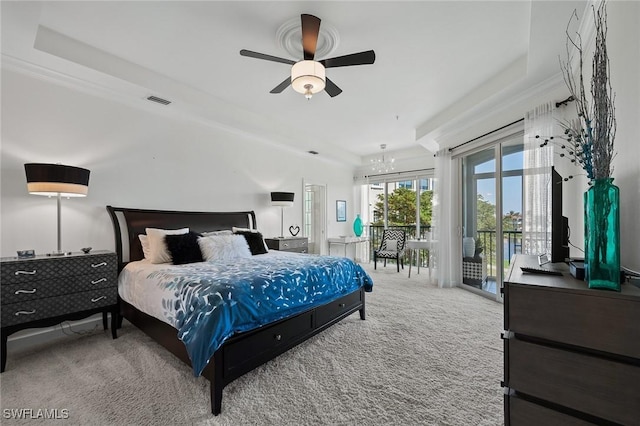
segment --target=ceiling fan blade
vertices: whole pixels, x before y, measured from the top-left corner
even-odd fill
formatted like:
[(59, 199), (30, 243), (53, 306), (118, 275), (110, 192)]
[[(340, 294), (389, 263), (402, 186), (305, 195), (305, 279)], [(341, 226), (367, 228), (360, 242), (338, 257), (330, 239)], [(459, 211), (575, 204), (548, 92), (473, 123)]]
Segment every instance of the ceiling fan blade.
[(280, 93), (291, 84), (291, 79), (292, 78), (288, 77), (286, 79), (273, 89), (270, 92), (270, 93), (275, 94)]
[(341, 89), (336, 85), (328, 78), (326, 78), (326, 82), (325, 91), (331, 96), (329, 97), (334, 97), (342, 93), (342, 89)]
[(330, 68), (348, 66), (358, 65), (373, 64), (375, 61), (375, 53), (372, 49), (368, 51), (361, 52), (343, 56), (326, 59), (319, 61), (326, 68)]
[(313, 60), (315, 55), (319, 31), (321, 20), (315, 16), (307, 14), (301, 14), (302, 37), (302, 41), (305, 60)]
[(293, 65), (297, 62), (291, 60), (274, 56), (256, 52), (244, 49), (240, 50), (240, 55), (243, 56), (266, 60), (276, 62), (283, 63)]

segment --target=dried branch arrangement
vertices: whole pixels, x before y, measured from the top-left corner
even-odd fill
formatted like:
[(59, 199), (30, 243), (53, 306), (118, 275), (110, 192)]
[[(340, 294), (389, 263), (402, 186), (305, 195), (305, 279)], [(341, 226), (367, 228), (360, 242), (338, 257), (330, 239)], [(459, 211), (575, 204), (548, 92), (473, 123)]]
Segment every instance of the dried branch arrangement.
[[(615, 109), (615, 96), (610, 83), (609, 59), (606, 46), (607, 26), (606, 1), (602, 0), (597, 9), (593, 6), (594, 24), (596, 33), (592, 67), (591, 87), (589, 100), (584, 86), (582, 38), (577, 31), (573, 37), (568, 29), (574, 19), (579, 20), (575, 10), (566, 29), (567, 39), (566, 47), (567, 53), (567, 62), (559, 61), (565, 82), (575, 102), (578, 118), (561, 124), (565, 134), (558, 138), (567, 142), (560, 144), (562, 149), (567, 151), (572, 162), (576, 163), (585, 170), (589, 180), (610, 178), (613, 172), (612, 161), (615, 156), (614, 143), (616, 130)], [(572, 51), (577, 52), (579, 68), (577, 79), (572, 70)], [(546, 139), (542, 146), (548, 143), (550, 139)]]

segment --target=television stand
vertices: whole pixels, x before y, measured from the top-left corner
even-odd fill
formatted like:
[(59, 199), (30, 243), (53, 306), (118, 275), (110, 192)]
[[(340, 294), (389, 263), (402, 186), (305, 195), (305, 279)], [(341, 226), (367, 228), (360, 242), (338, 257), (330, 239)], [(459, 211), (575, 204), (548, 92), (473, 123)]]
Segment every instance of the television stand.
[(534, 424), (636, 424), (640, 418), (640, 395), (638, 391), (640, 376), (640, 288), (623, 283), (621, 292), (589, 289), (585, 282), (571, 277), (567, 264), (554, 262), (553, 269), (563, 272), (563, 276), (525, 274), (520, 267), (538, 267), (536, 256), (516, 255), (506, 276), (504, 288), (504, 349), (505, 425)]

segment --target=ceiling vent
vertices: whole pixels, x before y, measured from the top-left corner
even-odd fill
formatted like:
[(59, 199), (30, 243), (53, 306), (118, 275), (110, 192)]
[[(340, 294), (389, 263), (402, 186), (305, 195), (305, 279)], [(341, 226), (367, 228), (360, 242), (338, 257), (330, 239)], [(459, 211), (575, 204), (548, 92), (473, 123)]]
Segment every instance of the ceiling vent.
[(146, 98), (147, 100), (158, 103), (163, 105), (167, 105), (171, 103), (171, 101), (161, 98), (154, 96), (150, 96)]

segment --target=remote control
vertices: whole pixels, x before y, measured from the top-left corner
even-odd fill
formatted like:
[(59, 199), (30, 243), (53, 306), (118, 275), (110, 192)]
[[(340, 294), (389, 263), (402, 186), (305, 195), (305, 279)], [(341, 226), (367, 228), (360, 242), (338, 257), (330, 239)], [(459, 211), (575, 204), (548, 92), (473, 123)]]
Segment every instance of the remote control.
[(539, 268), (529, 267), (520, 267), (521, 271), (525, 273), (540, 274), (552, 275), (561, 276), (562, 274), (561, 272)]

